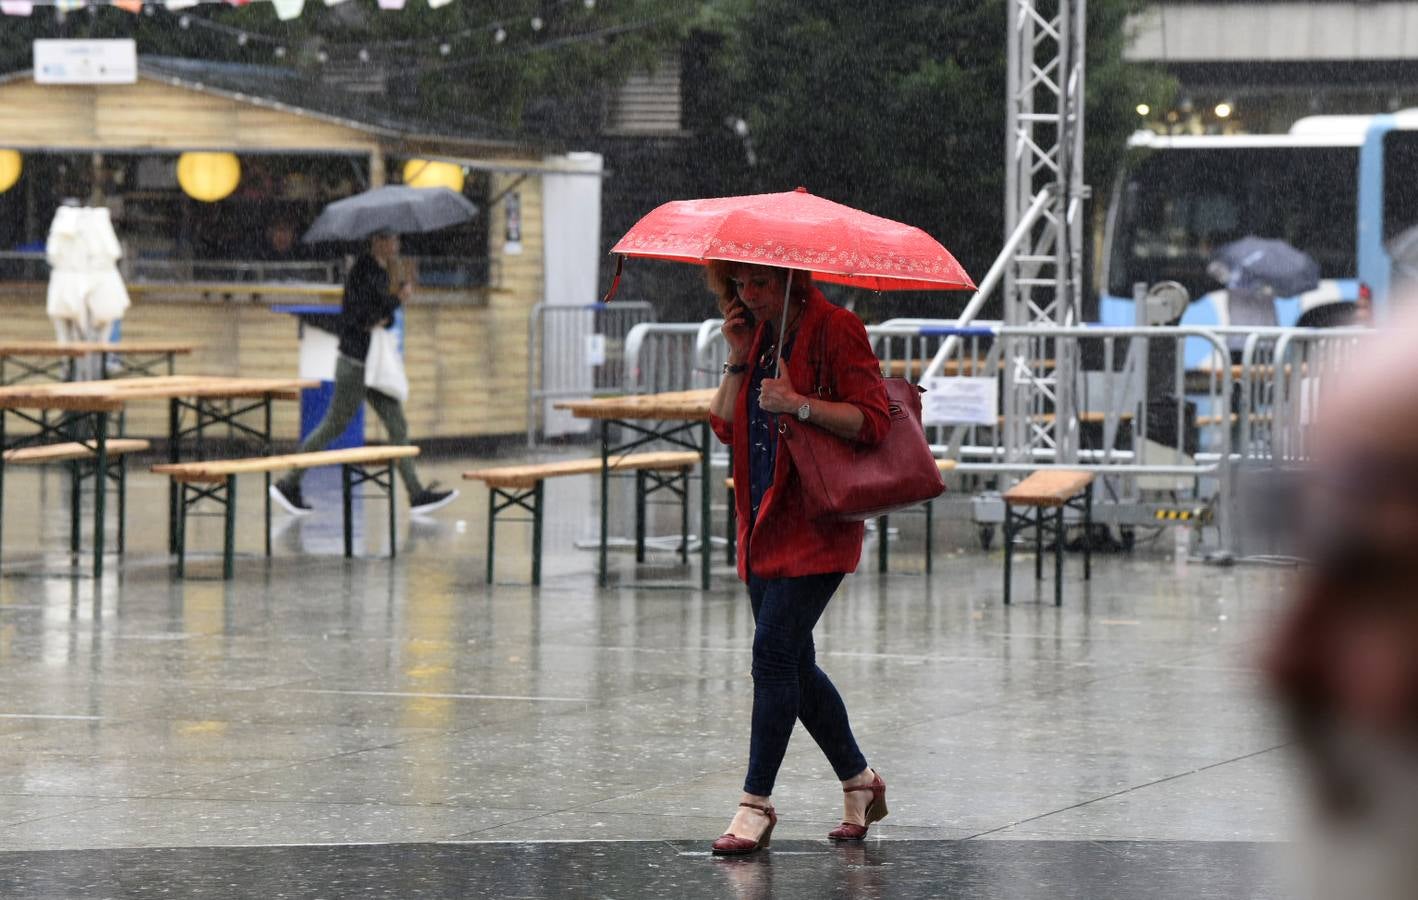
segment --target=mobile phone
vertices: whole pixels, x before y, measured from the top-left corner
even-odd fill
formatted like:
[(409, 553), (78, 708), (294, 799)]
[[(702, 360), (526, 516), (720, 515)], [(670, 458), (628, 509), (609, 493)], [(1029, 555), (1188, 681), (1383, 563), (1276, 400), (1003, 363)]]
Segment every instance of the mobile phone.
[(733, 305), (738, 307), (741, 312), (747, 327), (751, 329), (757, 326), (756, 318), (752, 312), (742, 301), (736, 300)]

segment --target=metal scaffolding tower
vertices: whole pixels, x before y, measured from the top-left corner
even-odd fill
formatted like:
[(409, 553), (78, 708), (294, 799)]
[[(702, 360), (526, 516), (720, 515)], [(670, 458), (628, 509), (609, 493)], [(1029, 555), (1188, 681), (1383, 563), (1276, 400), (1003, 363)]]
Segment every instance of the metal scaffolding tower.
[[(1084, 94), (1086, 0), (1008, 0), (1008, 22), (1006, 234), (1010, 236), (1002, 255), (1004, 320), (1008, 326), (1077, 325), (1082, 284), (1084, 204), (1089, 192), (1083, 182)], [(1033, 462), (1036, 448), (1051, 449), (1058, 463), (1075, 461), (1078, 447), (1076, 418), (1052, 415), (1057, 410), (1074, 409), (1070, 395), (1079, 361), (1047, 339), (1011, 338), (1005, 349), (1004, 442), (1008, 462)]]

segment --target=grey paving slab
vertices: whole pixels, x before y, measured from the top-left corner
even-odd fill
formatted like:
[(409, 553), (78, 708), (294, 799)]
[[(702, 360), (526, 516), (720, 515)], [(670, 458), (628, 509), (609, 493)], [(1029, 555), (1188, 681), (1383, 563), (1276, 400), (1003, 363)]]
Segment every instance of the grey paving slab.
[[(63, 536), (64, 504), (26, 508), (25, 496), (63, 497), (60, 481), (30, 470), (7, 478), (6, 567), (0, 580), (0, 873), (36, 864), (50, 885), (71, 885), (58, 866), (118, 865), (160, 884), (168, 871), (156, 856), (4, 856), (4, 851), (409, 841), (399, 860), (463, 860), (498, 878), (502, 857), (597, 872), (612, 887), (653, 862), (709, 896), (753, 896), (762, 886), (810, 897), (809, 860), (873, 895), (908, 896), (952, 879), (995, 896), (1030, 896), (1037, 872), (1066, 872), (1061, 896), (1128, 896), (1129, 884), (1191, 885), (1189, 896), (1276, 896), (1261, 863), (1297, 817), (1290, 765), (1269, 750), (1286, 741), (1252, 670), (1280, 604), (1286, 576), (1273, 570), (1205, 568), (1156, 552), (1098, 556), (1090, 585), (1071, 576), (1063, 609), (1046, 602), (1000, 605), (1000, 553), (944, 552), (932, 576), (919, 575), (919, 522), (905, 522), (890, 575), (876, 575), (871, 547), (815, 631), (819, 660), (846, 698), (862, 748), (889, 779), (892, 812), (862, 853), (828, 856), (821, 835), (841, 817), (841, 790), (801, 729), (790, 747), (774, 798), (783, 814), (771, 880), (754, 868), (711, 867), (702, 847), (726, 826), (743, 777), (751, 701), (752, 620), (743, 589), (721, 563), (710, 591), (694, 588), (694, 571), (660, 555), (644, 569), (617, 552), (610, 588), (596, 588), (593, 555), (572, 545), (595, 532), (590, 479), (557, 484), (544, 587), (484, 582), (485, 496), (473, 489), (429, 522), (399, 521), (400, 557), (341, 558), (335, 493), (316, 479), (312, 493), (321, 509), (306, 521), (279, 521), (273, 560), (259, 556), (259, 493), (243, 508), (236, 580), (211, 580), (212, 557), (199, 560), (199, 578), (175, 581), (160, 525), (133, 529), (129, 554), (99, 582), (69, 574), (67, 557), (43, 549)], [(374, 849), (269, 858), (276, 870), (318, 871), (338, 860), (377, 879), (402, 867)], [(498, 572), (504, 583), (525, 577), (527, 536), (509, 527)], [(242, 851), (191, 851), (199, 880), (228, 871)], [(161, 480), (134, 477), (135, 511), (166, 500)], [(382, 549), (381, 512), (372, 503), (359, 514), (369, 551)], [(428, 461), (430, 475), (452, 483), (470, 460)], [(606, 840), (588, 857), (532, 841)], [(429, 844), (454, 838), (498, 842), (485, 852)], [(193, 533), (209, 555), (220, 537), (206, 521)], [(617, 501), (612, 530), (627, 534), (629, 505)], [(12, 527), (25, 515), (44, 521), (37, 531)], [(674, 516), (659, 512), (653, 530), (673, 530)]]

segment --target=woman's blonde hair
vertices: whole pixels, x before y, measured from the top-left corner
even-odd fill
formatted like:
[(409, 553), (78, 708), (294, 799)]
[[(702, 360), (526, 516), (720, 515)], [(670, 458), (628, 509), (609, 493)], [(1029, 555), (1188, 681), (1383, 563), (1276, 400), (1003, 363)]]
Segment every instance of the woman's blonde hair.
[(758, 271), (765, 272), (780, 281), (791, 275), (792, 281), (789, 298), (802, 301), (806, 299), (812, 283), (812, 276), (810, 271), (733, 261), (709, 260), (706, 267), (706, 278), (711, 291), (715, 296), (721, 313), (727, 312), (728, 306), (737, 298), (731, 280), (736, 276)]

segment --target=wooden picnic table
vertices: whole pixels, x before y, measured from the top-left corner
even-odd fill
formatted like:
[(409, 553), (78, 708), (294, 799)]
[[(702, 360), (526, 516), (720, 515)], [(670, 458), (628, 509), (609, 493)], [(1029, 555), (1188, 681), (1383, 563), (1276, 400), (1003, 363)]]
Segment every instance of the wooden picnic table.
[[(710, 587), (711, 546), (710, 465), (712, 435), (709, 425), (710, 405), (716, 389), (709, 388), (656, 394), (619, 396), (557, 402), (555, 408), (571, 412), (573, 416), (600, 421), (601, 454), (600, 536), (597, 580), (603, 586), (607, 583), (609, 478), (613, 467), (613, 459), (653, 443), (668, 443), (700, 454), (701, 483), (700, 488), (701, 588)], [(616, 425), (632, 434), (630, 439), (618, 446), (611, 443), (611, 425)]]
[[(27, 383), (0, 387), (0, 450), (52, 440), (70, 441), (76, 431), (94, 442), (98, 472), (104, 471), (110, 414), (122, 412), (131, 401), (167, 400), (169, 404), (168, 456), (171, 463), (180, 462), (183, 439), (190, 437), (200, 442), (207, 428), (224, 425), (239, 434), (258, 440), (262, 453), (269, 452), (271, 441), (271, 401), (299, 399), (301, 389), (319, 385), (311, 379), (184, 375), (167, 375), (78, 382)], [(94, 574), (101, 577), (102, 568), (105, 478), (97, 476), (95, 490)], [(7, 443), (6, 414), (37, 426), (38, 431)], [(169, 485), (169, 548), (175, 549), (178, 515), (176, 491)], [(250, 425), (242, 418), (253, 413), (262, 413), (261, 425)], [(184, 426), (183, 413), (193, 411), (196, 423)], [(55, 421), (48, 420), (47, 412), (65, 413)], [(266, 538), (268, 553), (271, 539), (268, 514)], [(252, 401), (236, 407), (231, 401)]]
[[(153, 375), (155, 367), (165, 363), (166, 374), (175, 374), (175, 356), (191, 354), (199, 345), (189, 342), (143, 341), (98, 342), (0, 341), (0, 386), (12, 384), (33, 377), (61, 380), (71, 376), (74, 361), (93, 354), (102, 354), (105, 373), (110, 359), (118, 364), (123, 374)], [(10, 377), (6, 372), (7, 362), (20, 370), (18, 374)]]

